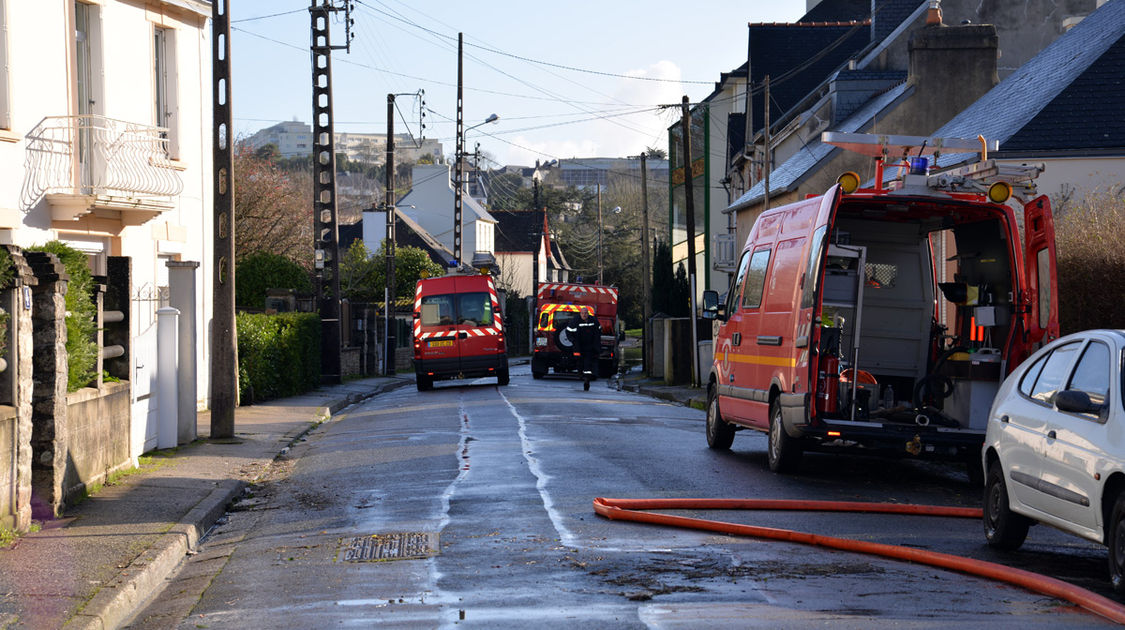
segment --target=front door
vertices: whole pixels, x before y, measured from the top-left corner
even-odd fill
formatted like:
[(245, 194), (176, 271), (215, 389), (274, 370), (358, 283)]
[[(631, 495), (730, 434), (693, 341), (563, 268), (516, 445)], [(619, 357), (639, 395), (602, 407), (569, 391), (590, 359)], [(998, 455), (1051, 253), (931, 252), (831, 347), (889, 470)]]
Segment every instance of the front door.
[(154, 321), (148, 329), (133, 339), (133, 370), (131, 424), (131, 442), (130, 455), (134, 458), (157, 447), (158, 420), (157, 415), (157, 398), (153, 394), (156, 376), (157, 360), (157, 326)]

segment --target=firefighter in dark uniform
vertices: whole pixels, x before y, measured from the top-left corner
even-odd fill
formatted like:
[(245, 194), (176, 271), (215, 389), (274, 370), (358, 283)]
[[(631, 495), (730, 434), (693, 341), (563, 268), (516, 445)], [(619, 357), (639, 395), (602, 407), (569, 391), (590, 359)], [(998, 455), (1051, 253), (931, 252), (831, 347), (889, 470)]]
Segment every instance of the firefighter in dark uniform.
[(589, 390), (590, 382), (594, 377), (600, 346), (600, 326), (597, 320), (591, 317), (589, 309), (584, 307), (579, 310), (579, 317), (571, 320), (567, 328), (567, 332), (575, 342), (576, 349), (580, 352), (580, 369), (584, 383), (584, 390)]

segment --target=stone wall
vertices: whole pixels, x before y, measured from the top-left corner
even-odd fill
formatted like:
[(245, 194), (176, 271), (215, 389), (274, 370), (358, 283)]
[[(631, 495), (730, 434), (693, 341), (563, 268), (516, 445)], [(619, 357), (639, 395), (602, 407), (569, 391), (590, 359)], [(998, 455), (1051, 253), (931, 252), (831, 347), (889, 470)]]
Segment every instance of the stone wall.
[(22, 529), (17, 526), (18, 517), (21, 507), (18, 495), (20, 476), (19, 454), (21, 438), (18, 423), (18, 416), (14, 407), (0, 404), (0, 529)]
[(362, 349), (357, 347), (346, 347), (341, 349), (341, 366), (342, 376), (346, 378), (348, 377), (361, 376), (362, 372), (361, 359)]
[[(67, 389), (68, 360), (66, 350), (65, 300), (69, 278), (55, 255), (39, 252), (26, 252), (25, 256), (36, 283), (30, 294), (32, 335), (26, 335), (32, 367), (27, 381), (30, 404), (30, 458), (32, 509), (36, 518), (47, 519), (59, 516), (67, 505), (78, 499), (91, 484), (100, 483), (112, 472), (130, 467), (131, 411), (131, 385), (130, 381), (104, 382), (100, 372), (93, 385), (68, 394)], [(109, 286), (111, 302), (125, 300), (121, 310), (128, 311), (127, 289), (119, 284), (128, 282), (129, 259), (118, 259), (110, 267), (112, 279), (99, 278), (101, 285), (95, 298), (100, 307), (104, 304), (104, 289)], [(99, 330), (99, 341), (108, 340), (124, 347), (123, 362), (116, 358), (103, 364), (111, 376), (128, 375), (128, 339), (114, 336), (121, 322), (113, 322)], [(103, 314), (99, 309), (98, 322), (105, 325)]]
[(63, 485), (64, 502), (71, 504), (92, 484), (102, 483), (109, 474), (132, 466), (129, 450), (130, 426), (130, 382), (106, 382), (99, 388), (83, 388), (67, 395), (66, 420), (68, 441), (66, 447), (68, 458)]
[(0, 305), (9, 316), (5, 334), (4, 370), (0, 375), (0, 526), (22, 532), (27, 531), (32, 521), (32, 381), (32, 318), (31, 287), (37, 282), (18, 247), (8, 246), (16, 278), (11, 287), (0, 292)]
[(63, 482), (67, 460), (66, 408), (67, 368), (65, 313), (65, 296), (69, 279), (61, 262), (54, 255), (41, 252), (26, 252), (26, 258), (38, 281), (32, 296), (33, 342), (32, 443), (32, 480), (35, 518), (46, 519), (60, 515), (64, 501)]

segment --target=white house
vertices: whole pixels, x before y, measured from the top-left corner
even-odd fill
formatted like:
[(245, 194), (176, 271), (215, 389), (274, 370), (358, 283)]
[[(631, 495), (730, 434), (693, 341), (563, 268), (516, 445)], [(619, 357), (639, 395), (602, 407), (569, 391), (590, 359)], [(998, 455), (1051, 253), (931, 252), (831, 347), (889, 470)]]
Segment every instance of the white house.
[[(454, 200), (455, 194), (449, 165), (415, 165), (413, 169), (413, 187), (396, 204), (400, 211), (411, 219), (450, 250), (454, 252)], [(485, 260), (485, 265), (494, 263), (496, 221), (481, 204), (472, 198), (467, 191), (462, 194), (462, 263), (472, 263), (474, 259)]]
[[(105, 274), (107, 256), (127, 256), (132, 260), (129, 317), (134, 353), (168, 296), (168, 261), (200, 262), (195, 272), (197, 407), (207, 404), (209, 355), (205, 341), (211, 316), (211, 246), (211, 71), (210, 2), (195, 0), (101, 0), (46, 2), (0, 0), (0, 242), (27, 247), (58, 239), (88, 253), (94, 274)], [(134, 360), (134, 398), (147, 389), (147, 364)], [(134, 406), (134, 421), (147, 410)]]

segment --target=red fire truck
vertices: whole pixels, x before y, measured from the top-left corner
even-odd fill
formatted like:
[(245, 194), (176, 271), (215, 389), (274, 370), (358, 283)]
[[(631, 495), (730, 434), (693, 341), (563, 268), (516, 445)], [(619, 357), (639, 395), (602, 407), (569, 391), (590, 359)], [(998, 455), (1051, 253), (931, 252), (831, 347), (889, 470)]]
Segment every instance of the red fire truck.
[(573, 341), (566, 333), (567, 324), (583, 309), (589, 310), (601, 326), (601, 348), (599, 354), (599, 377), (608, 377), (616, 371), (619, 360), (619, 350), (617, 328), (618, 288), (591, 284), (565, 283), (540, 283), (538, 290), (538, 310), (531, 368), (534, 379), (542, 378), (552, 367), (555, 373), (579, 374), (579, 353)]
[[(1005, 165), (986, 159), (985, 139), (927, 138), (826, 132), (826, 143), (877, 158), (874, 188), (859, 188), (860, 176), (846, 172), (828, 192), (763, 212), (753, 224), (724, 305), (713, 290), (704, 293), (704, 317), (719, 320), (708, 384), (707, 439), (710, 448), (729, 449), (737, 429), (767, 432), (769, 468), (778, 472), (795, 470), (803, 451), (835, 449), (966, 461), (971, 476), (981, 476), (980, 454), (993, 398), (1003, 379), (1038, 347), (1059, 336), (1053, 219), (1048, 197), (1035, 194), (1034, 179), (1041, 167)], [(982, 161), (954, 170), (929, 175), (927, 157), (939, 152), (968, 153), (980, 142)], [(884, 188), (882, 156), (909, 155), (900, 169), (901, 179)]]
[(413, 315), (413, 336), (414, 358), (418, 391), (430, 390), (435, 380), (496, 376), (499, 385), (508, 385), (509, 373), (500, 301), (492, 278), (486, 275), (449, 275), (418, 280)]

